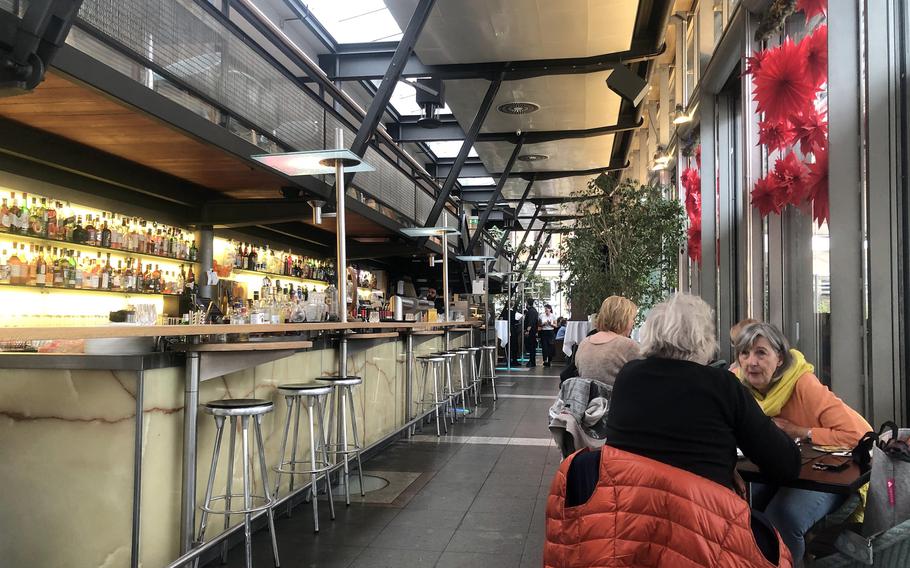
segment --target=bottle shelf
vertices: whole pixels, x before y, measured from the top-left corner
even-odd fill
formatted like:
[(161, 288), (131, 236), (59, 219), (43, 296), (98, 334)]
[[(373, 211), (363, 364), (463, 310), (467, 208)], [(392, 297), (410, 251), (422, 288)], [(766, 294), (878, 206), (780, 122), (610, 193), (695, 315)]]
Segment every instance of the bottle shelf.
[(21, 289), (35, 291), (45, 291), (50, 292), (55, 291), (82, 292), (104, 294), (112, 294), (128, 296), (178, 296), (181, 294), (169, 293), (160, 293), (116, 290), (108, 290), (88, 288), (74, 288), (55, 286), (39, 286), (27, 285), (4, 283), (0, 283), (0, 289)]
[(139, 259), (151, 259), (168, 261), (175, 264), (191, 264), (196, 265), (199, 261), (191, 261), (187, 259), (181, 259), (164, 255), (160, 255), (126, 250), (81, 243), (77, 243), (68, 241), (51, 239), (32, 235), (13, 233), (0, 232), (0, 240), (6, 240), (76, 250), (83, 252), (99, 252), (116, 254), (121, 256)]
[(231, 272), (245, 275), (260, 276), (267, 276), (274, 280), (291, 280), (297, 282), (324, 286), (328, 286), (329, 282), (320, 280), (310, 279), (276, 273), (262, 271), (233, 268)]

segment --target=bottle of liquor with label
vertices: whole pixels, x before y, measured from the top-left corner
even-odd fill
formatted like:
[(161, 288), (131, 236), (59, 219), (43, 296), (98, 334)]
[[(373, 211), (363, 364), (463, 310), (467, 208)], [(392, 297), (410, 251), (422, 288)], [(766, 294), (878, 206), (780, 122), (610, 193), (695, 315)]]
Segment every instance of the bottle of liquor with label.
[(35, 284), (39, 287), (44, 287), (48, 284), (47, 279), (47, 264), (44, 255), (44, 249), (42, 246), (38, 251), (38, 255), (36, 261), (36, 279)]
[(0, 232), (9, 233), (11, 228), (11, 222), (10, 209), (8, 203), (7, 198), (2, 198), (2, 205), (0, 205)]
[(100, 246), (108, 248), (111, 248), (112, 244), (112, 232), (109, 227), (107, 220), (105, 220), (101, 232), (100, 242)]

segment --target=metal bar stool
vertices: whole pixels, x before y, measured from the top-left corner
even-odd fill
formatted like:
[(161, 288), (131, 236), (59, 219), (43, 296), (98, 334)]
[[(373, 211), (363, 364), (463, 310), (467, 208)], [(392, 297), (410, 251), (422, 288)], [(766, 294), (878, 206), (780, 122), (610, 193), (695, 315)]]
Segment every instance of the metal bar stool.
[(454, 351), (433, 352), (433, 355), (444, 359), (444, 382), (443, 380), (444, 391), (443, 395), (446, 401), (447, 406), (451, 406), (452, 413), (451, 420), (453, 425), (457, 422), (457, 412), (455, 406), (455, 401), (459, 393), (454, 389), (453, 382), (453, 377), (452, 364), (457, 355)]
[[(329, 409), (329, 423), (330, 427), (329, 440), (327, 444), (328, 450), (333, 456), (334, 465), (339, 463), (339, 457), (343, 460), (343, 479), (346, 505), (350, 506), (349, 467), (349, 455), (354, 454), (357, 461), (361, 497), (365, 495), (364, 490), (361, 456), (361, 446), (358, 436), (355, 407), (353, 401), (353, 387), (362, 384), (362, 378), (356, 376), (330, 377), (318, 377), (317, 380), (330, 383), (332, 390)], [(348, 411), (350, 411), (350, 420), (353, 443), (348, 443)], [(331, 442), (331, 433), (335, 432), (334, 442)], [(336, 409), (338, 413), (336, 421), (335, 415)]]
[(474, 387), (473, 380), (469, 380), (472, 373), (473, 375), (473, 363), (470, 370), (466, 372), (467, 363), (472, 360), (472, 354), (468, 349), (463, 348), (454, 350), (459, 364), (459, 378), (460, 390), (463, 404), (465, 409), (471, 412), (475, 412), (471, 408), (470, 403), (472, 398), (469, 393)]
[[(320, 477), (324, 478), (330, 510), (331, 519), (335, 520), (335, 512), (328, 472), (331, 468), (326, 447), (326, 433), (324, 421), (324, 407), (320, 397), (327, 396), (331, 393), (332, 387), (327, 385), (294, 383), (278, 385), (278, 393), (284, 396), (287, 406), (287, 413), (281, 447), (279, 465), (274, 468), (277, 475), (275, 495), (277, 499), (283, 473), (289, 476), (288, 490), (291, 494), (294, 489), (294, 479), (296, 475), (307, 475), (311, 477), (310, 489), (312, 493), (314, 532), (319, 533), (318, 502), (318, 482)], [(308, 463), (297, 458), (301, 408), (305, 399), (309, 426), (310, 455), (309, 468), (298, 470), (296, 465)], [(289, 433), (292, 419), (294, 423), (292, 447), (290, 460), (285, 460)], [(318, 425), (319, 433), (318, 442), (315, 436), (315, 421)], [(322, 453), (322, 459), (317, 459), (317, 453)], [(296, 416), (291, 415), (296, 407)], [(288, 508), (290, 513), (290, 502)]]
[(470, 371), (471, 383), (474, 396), (474, 403), (476, 409), (480, 402), (480, 392), (482, 384), (480, 377), (480, 373), (478, 368), (480, 363), (479, 357), (481, 353), (481, 347), (468, 347), (467, 350), (469, 352), (470, 366)]
[[(434, 406), (437, 436), (440, 437), (440, 407), (442, 404), (444, 413), (447, 405), (446, 401), (441, 395), (443, 389), (440, 389), (440, 368), (445, 362), (444, 358), (431, 355), (416, 356), (417, 361), (423, 366), (423, 377), (421, 395), (418, 405), (422, 407), (425, 406)], [(433, 381), (434, 397), (429, 403), (426, 399), (427, 391), (427, 383), (431, 374)], [(448, 432), (445, 418), (443, 415), (442, 425), (446, 434)]]
[[(272, 411), (274, 406), (271, 401), (260, 399), (224, 399), (201, 404), (203, 412), (214, 416), (216, 427), (215, 443), (206, 490), (196, 545), (203, 544), (209, 514), (225, 515), (224, 530), (229, 527), (231, 514), (244, 514), (245, 567), (252, 567), (251, 519), (254, 512), (266, 510), (271, 540), (275, 567), (280, 566), (272, 507), (273, 501), (268, 485), (268, 470), (266, 463), (261, 431), (261, 422), (262, 416)], [(213, 488), (226, 418), (231, 430), (226, 491), (224, 495), (212, 496)], [(249, 435), (250, 418), (253, 418), (253, 428), (256, 438), (263, 496), (252, 495), (252, 486), (251, 449)], [(243, 493), (239, 494), (232, 493), (235, 440), (238, 418), (241, 428)], [(243, 507), (239, 509), (231, 509), (232, 497), (243, 497)], [(212, 501), (225, 501), (224, 509), (211, 509)], [(227, 542), (225, 541), (222, 551), (222, 560), (226, 560)], [(253, 505), (253, 499), (261, 500), (261, 504)], [(193, 566), (199, 566), (197, 558)]]
[[(492, 387), (493, 401), (497, 400), (496, 388), (495, 384), (496, 378), (496, 346), (483, 346), (482, 349), (483, 353), (481, 357), (480, 372), (481, 388), (483, 379), (489, 379)], [(484, 372), (488, 369), (488, 373)]]

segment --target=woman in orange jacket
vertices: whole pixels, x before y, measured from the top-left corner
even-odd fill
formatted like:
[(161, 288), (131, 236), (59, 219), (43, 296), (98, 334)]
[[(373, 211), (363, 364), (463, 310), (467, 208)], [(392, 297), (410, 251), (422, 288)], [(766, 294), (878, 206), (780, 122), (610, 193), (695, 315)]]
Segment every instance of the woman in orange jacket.
[[(872, 429), (866, 420), (822, 384), (814, 374), (814, 368), (799, 351), (790, 348), (787, 339), (777, 327), (771, 324), (760, 322), (747, 325), (738, 336), (735, 348), (739, 367), (736, 372), (765, 413), (791, 438), (816, 445), (853, 448), (862, 436)], [(762, 510), (773, 523), (790, 549), (795, 562), (799, 562), (805, 552), (804, 535), (813, 524), (843, 503), (845, 497), (827, 493), (757, 484), (753, 484), (753, 507)]]

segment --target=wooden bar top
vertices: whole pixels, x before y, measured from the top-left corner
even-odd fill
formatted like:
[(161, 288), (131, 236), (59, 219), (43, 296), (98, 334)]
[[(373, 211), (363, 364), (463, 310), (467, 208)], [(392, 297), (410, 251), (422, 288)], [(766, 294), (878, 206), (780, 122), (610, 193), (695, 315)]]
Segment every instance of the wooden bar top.
[(421, 330), (413, 332), (413, 335), (418, 336), (432, 336), (436, 335), (440, 336), (444, 334), (444, 331), (440, 330)]
[(465, 326), (465, 322), (320, 322), (314, 323), (239, 325), (218, 324), (204, 325), (164, 325), (142, 326), (108, 325), (63, 327), (59, 326), (31, 327), (0, 327), (0, 341), (20, 341), (58, 339), (79, 339), (125, 337), (186, 336), (228, 334), (252, 334), (373, 329), (405, 329), (424, 330), (449, 327), (457, 325)]
[(346, 334), (345, 338), (349, 340), (354, 339), (362, 340), (369, 339), (390, 338), (394, 337), (398, 337), (398, 332), (377, 332), (373, 333), (358, 333)]
[(182, 344), (174, 347), (179, 351), (208, 352), (247, 351), (295, 350), (312, 348), (314, 342), (308, 341), (275, 341), (269, 342), (256, 341), (252, 342), (214, 343), (190, 344)]

